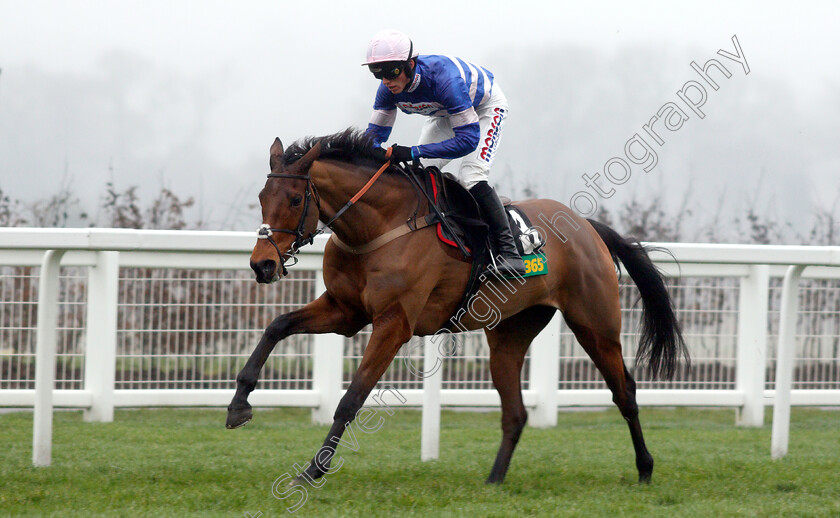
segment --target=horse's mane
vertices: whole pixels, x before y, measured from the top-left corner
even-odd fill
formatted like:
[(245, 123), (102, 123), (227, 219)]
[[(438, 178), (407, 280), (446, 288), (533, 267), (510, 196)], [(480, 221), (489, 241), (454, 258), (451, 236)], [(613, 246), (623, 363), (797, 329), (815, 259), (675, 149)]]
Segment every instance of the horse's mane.
[(348, 161), (361, 158), (375, 160), (373, 152), (374, 148), (372, 136), (359, 129), (350, 127), (343, 131), (330, 135), (318, 137), (306, 137), (294, 142), (285, 151), (282, 158), (282, 163), (288, 165), (293, 163), (320, 142), (321, 146), (321, 157)]

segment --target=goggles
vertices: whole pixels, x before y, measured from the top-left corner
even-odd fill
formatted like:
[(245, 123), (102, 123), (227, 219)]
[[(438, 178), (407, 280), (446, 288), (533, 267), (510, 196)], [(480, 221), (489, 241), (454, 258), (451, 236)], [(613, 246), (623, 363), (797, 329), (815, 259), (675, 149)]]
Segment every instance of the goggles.
[(396, 62), (398, 63), (390, 62), (388, 63), (382, 63), (370, 64), (369, 68), (376, 79), (380, 79), (394, 80), (404, 71), (404, 63)]

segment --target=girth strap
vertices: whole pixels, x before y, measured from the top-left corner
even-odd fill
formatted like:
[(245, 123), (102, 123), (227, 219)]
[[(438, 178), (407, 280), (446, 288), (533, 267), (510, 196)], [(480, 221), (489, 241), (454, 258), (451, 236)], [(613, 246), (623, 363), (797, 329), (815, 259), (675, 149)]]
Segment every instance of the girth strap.
[(436, 214), (430, 214), (425, 217), (414, 225), (412, 225), (408, 222), (383, 234), (371, 241), (363, 245), (357, 247), (353, 247), (341, 241), (336, 234), (331, 234), (331, 240), (342, 250), (349, 253), (358, 255), (367, 254), (404, 235), (431, 225), (438, 221)]

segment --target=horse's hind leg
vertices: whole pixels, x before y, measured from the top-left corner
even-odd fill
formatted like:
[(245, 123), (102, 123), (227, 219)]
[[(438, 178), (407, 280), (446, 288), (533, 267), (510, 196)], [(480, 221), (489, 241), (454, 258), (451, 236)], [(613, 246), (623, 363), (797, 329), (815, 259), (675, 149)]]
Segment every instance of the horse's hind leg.
[(495, 387), (500, 396), (502, 409), (502, 440), (487, 483), (503, 483), (513, 453), (527, 420), (527, 413), (521, 397), (520, 375), (526, 352), (531, 342), (550, 320), (557, 309), (551, 307), (537, 306), (528, 309), (502, 322), (492, 330), (487, 330), (486, 334), (490, 350), (490, 370)]
[(636, 387), (635, 382), (625, 367), (622, 356), (621, 345), (617, 339), (606, 338), (588, 327), (577, 325), (567, 320), (578, 341), (590, 356), (603, 376), (613, 395), (613, 400), (628, 424), (636, 456), (636, 464), (639, 474), (639, 483), (649, 483), (653, 469), (653, 458), (646, 447), (638, 415), (638, 407), (636, 401)]

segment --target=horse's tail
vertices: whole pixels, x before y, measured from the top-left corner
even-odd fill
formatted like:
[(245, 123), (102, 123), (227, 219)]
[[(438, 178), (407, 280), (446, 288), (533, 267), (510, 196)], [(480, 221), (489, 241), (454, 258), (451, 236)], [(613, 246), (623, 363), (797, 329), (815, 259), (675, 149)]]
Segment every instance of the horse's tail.
[(680, 356), (684, 357), (687, 368), (690, 363), (689, 354), (682, 335), (679, 323), (674, 312), (671, 299), (660, 271), (653, 265), (648, 252), (661, 249), (644, 246), (636, 240), (625, 238), (609, 227), (599, 222), (589, 219), (589, 221), (608, 248), (613, 261), (618, 268), (620, 260), (640, 291), (643, 307), (642, 330), (636, 358), (637, 364), (644, 364), (654, 378), (663, 376), (669, 379), (674, 376)]

